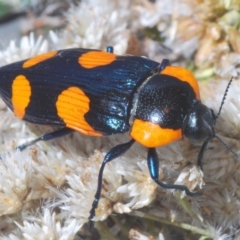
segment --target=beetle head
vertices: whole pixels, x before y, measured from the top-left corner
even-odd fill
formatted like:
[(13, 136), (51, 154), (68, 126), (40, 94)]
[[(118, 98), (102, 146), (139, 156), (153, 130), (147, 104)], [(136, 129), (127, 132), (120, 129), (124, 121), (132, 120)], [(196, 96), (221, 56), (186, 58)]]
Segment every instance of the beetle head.
[(214, 110), (210, 109), (204, 105), (199, 102), (197, 102), (194, 106), (192, 110), (187, 116), (184, 121), (183, 132), (184, 135), (188, 138), (193, 141), (199, 141), (203, 142), (207, 139), (216, 137), (215, 136), (215, 128), (214, 130), (216, 120), (216, 116), (213, 111)]
[(192, 110), (191, 111), (184, 120), (183, 130), (183, 134), (190, 139), (194, 141), (199, 141), (203, 142), (202, 146), (198, 155), (198, 164), (203, 170), (202, 165), (202, 160), (204, 152), (208, 144), (211, 139), (216, 138), (236, 157), (238, 158), (238, 156), (220, 137), (215, 134), (215, 126), (216, 120), (220, 115), (229, 87), (233, 79), (234, 78), (231, 78), (228, 84), (223, 97), (219, 110), (217, 114), (214, 113), (212, 109), (210, 109), (204, 105), (200, 102), (196, 102)]

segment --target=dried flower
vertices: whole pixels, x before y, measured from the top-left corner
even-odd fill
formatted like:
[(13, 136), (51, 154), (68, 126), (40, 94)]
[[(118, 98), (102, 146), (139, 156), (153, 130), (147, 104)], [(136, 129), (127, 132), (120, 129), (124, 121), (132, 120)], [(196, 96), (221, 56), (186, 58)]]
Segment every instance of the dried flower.
[(11, 41), (9, 45), (5, 50), (1, 51), (0, 52), (0, 65), (3, 65), (18, 61), (38, 55), (47, 52), (49, 49), (47, 40), (43, 39), (43, 37), (39, 36), (36, 41), (33, 33), (31, 33), (28, 38), (27, 36), (22, 37), (20, 42), (19, 47), (17, 47), (15, 41)]
[[(197, 185), (200, 189), (204, 185), (203, 178), (203, 173), (200, 168), (190, 163), (188, 165), (184, 167), (181, 173), (178, 177), (174, 184), (182, 185), (187, 186), (189, 190), (194, 191), (194, 189), (196, 189)], [(183, 195), (186, 193), (182, 192)]]
[[(194, 56), (196, 66), (204, 71), (207, 68), (212, 67), (215, 72), (223, 76), (234, 75), (231, 71), (232, 67), (239, 69), (238, 68), (238, 63), (232, 60), (231, 54), (235, 53), (239, 57), (239, 49), (238, 45), (239, 33), (239, 21), (240, 17), (238, 1), (230, 1), (213, 0), (209, 1), (178, 1), (183, 2), (188, 6), (190, 10), (187, 15), (182, 17), (184, 11), (179, 10), (178, 12), (176, 32), (175, 38), (172, 43), (183, 44), (194, 39), (199, 41), (199, 45), (195, 45), (193, 50), (192, 48), (190, 52), (196, 51), (195, 58)], [(185, 55), (189, 53), (189, 50), (182, 48), (181, 54)], [(219, 65), (224, 66), (219, 69)], [(175, 26), (173, 24), (171, 28)]]
[(22, 232), (22, 236), (20, 236), (26, 239), (32, 240), (37, 238), (40, 239), (57, 239), (62, 240), (69, 239), (75, 239), (75, 236), (81, 227), (81, 225), (75, 220), (77, 219), (67, 219), (64, 224), (60, 223), (55, 213), (51, 213), (48, 209), (43, 209), (43, 214), (37, 217), (29, 217), (24, 221), (23, 222), (23, 226), (18, 223), (16, 223), (16, 224)]
[(120, 1), (93, 0), (90, 1), (83, 1), (77, 6), (72, 6), (69, 10), (66, 16), (68, 23), (65, 30), (57, 36), (52, 34), (52, 39), (56, 45), (57, 44), (59, 48), (64, 47), (76, 47), (100, 49), (106, 49), (106, 46), (110, 45), (114, 47), (114, 51), (118, 54), (125, 54), (129, 37), (129, 32), (127, 28), (128, 21), (130, 16), (129, 5), (129, 0)]
[(16, 158), (13, 156), (6, 156), (6, 158), (0, 162), (0, 173), (1, 171), (0, 180), (1, 185), (0, 192), (0, 215), (10, 214), (14, 213), (18, 211), (22, 208), (23, 202), (27, 195), (29, 190), (28, 187), (32, 174), (31, 158), (27, 151), (21, 155), (22, 158), (17, 161), (15, 160), (19, 158), (19, 153), (16, 154)]
[(130, 169), (126, 168), (123, 170), (118, 170), (118, 173), (122, 174), (127, 181), (128, 183), (118, 188), (118, 192), (122, 194), (127, 199), (132, 198), (132, 200), (126, 204), (126, 206), (135, 209), (141, 208), (148, 205), (155, 199), (156, 193), (157, 184), (151, 179), (147, 165), (146, 160), (141, 162), (137, 162), (137, 164), (140, 170)]

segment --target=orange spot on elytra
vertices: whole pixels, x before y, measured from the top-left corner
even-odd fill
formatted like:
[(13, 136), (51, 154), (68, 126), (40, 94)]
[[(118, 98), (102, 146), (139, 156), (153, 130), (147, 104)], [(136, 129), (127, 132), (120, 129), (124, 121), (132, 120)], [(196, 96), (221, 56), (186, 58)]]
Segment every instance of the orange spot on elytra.
[(29, 59), (24, 62), (22, 67), (25, 68), (31, 67), (44, 61), (55, 56), (57, 53), (57, 51), (53, 51), (43, 54), (37, 56)]
[(13, 80), (12, 89), (12, 97), (11, 102), (12, 100), (13, 111), (15, 115), (21, 119), (24, 117), (26, 108), (30, 102), (31, 91), (31, 87), (28, 79), (23, 75), (19, 75)]
[(88, 52), (83, 54), (79, 57), (78, 61), (81, 66), (85, 68), (89, 69), (93, 68), (110, 64), (116, 59), (116, 55), (112, 53), (100, 51), (90, 51)]
[(175, 66), (167, 66), (164, 70), (160, 72), (160, 74), (164, 74), (172, 76), (177, 78), (181, 81), (186, 82), (188, 82), (193, 89), (196, 95), (197, 100), (200, 100), (200, 94), (199, 87), (197, 81), (191, 72), (184, 68)]
[(62, 92), (58, 97), (56, 104), (57, 112), (59, 117), (63, 120), (67, 127), (68, 127), (82, 133), (86, 135), (98, 136), (102, 136), (102, 134), (94, 130), (86, 121), (84, 117), (84, 115), (88, 112), (90, 108), (89, 103), (90, 105), (90, 100), (80, 88), (76, 87), (69, 87), (69, 88), (63, 91)]
[(157, 147), (166, 145), (178, 140), (182, 140), (182, 130), (180, 129), (175, 130), (166, 128), (162, 128), (157, 124), (151, 122), (145, 121), (139, 119), (135, 119), (133, 123), (132, 128), (130, 134), (131, 137), (141, 144), (145, 146), (150, 148), (153, 147)]

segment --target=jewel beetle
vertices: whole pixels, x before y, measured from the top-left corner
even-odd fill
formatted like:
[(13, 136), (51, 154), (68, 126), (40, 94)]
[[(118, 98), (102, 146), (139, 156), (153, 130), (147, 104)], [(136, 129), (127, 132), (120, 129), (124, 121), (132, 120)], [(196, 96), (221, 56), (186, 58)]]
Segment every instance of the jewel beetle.
[(17, 147), (21, 150), (41, 140), (46, 141), (77, 131), (83, 134), (91, 136), (106, 136), (129, 131), (130, 141), (113, 147), (104, 158), (99, 172), (97, 189), (90, 213), (89, 220), (92, 225), (101, 192), (104, 167), (109, 162), (126, 152), (136, 141), (148, 149), (147, 161), (151, 178), (161, 187), (180, 190), (191, 196), (198, 195), (198, 192), (191, 192), (186, 186), (164, 183), (159, 180), (159, 161), (155, 147), (160, 147), (182, 139), (183, 135), (191, 140), (203, 142), (198, 157), (198, 165), (202, 168), (202, 159), (204, 151), (209, 141), (216, 136), (214, 128), (216, 120), (219, 115), (231, 81), (228, 85), (218, 114), (201, 103), (198, 83), (190, 71), (181, 67), (171, 66), (168, 60), (164, 59), (161, 63), (156, 62), (144, 57), (126, 55), (121, 57), (114, 53), (112, 47), (107, 47), (107, 51), (75, 48), (49, 52), (32, 58), (7, 65), (0, 68), (0, 94), (3, 100), (18, 118), (37, 124), (44, 124), (62, 127), (60, 129), (44, 135), (24, 145)]

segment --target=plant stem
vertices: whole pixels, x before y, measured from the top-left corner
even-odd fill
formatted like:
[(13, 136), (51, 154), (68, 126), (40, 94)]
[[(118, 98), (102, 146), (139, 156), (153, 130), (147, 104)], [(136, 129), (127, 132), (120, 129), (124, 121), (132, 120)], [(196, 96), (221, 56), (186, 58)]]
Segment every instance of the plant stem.
[(128, 214), (130, 215), (140, 217), (153, 220), (159, 222), (173, 226), (177, 227), (202, 235), (206, 237), (205, 239), (208, 238), (212, 238), (211, 234), (207, 230), (192, 226), (188, 224), (176, 222), (172, 222), (164, 218), (163, 218), (148, 214), (138, 211), (134, 211)]

